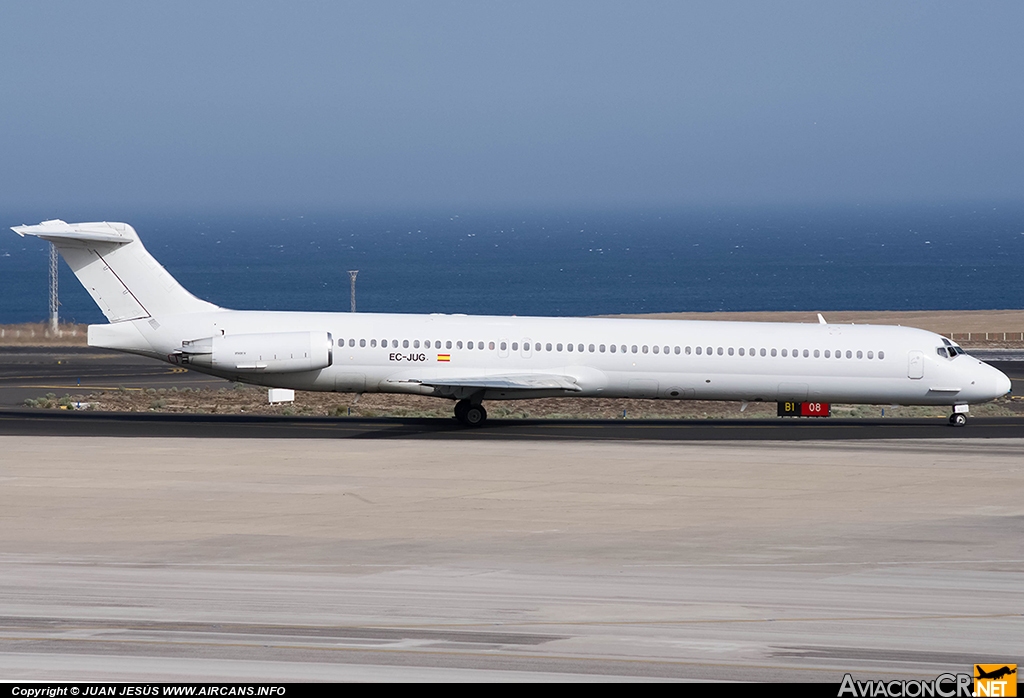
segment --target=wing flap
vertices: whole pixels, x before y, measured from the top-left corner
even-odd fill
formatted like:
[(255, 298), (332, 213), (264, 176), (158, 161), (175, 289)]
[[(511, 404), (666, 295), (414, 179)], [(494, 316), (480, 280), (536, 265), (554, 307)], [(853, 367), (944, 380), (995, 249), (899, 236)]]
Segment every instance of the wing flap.
[(410, 383), (439, 388), (471, 388), (505, 390), (520, 390), (525, 391), (538, 390), (564, 390), (570, 392), (582, 392), (581, 388), (572, 377), (547, 374), (520, 374), (516, 375), (473, 376), (434, 378), (412, 378), (387, 381), (395, 383)]

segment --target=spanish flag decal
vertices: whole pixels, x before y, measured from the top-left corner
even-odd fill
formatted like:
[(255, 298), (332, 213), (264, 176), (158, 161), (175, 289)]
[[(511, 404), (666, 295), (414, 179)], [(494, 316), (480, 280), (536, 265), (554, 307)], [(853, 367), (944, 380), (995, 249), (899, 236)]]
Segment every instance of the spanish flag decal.
[(437, 361), (440, 362), (449, 362), (450, 360), (450, 354), (438, 354), (437, 357)]

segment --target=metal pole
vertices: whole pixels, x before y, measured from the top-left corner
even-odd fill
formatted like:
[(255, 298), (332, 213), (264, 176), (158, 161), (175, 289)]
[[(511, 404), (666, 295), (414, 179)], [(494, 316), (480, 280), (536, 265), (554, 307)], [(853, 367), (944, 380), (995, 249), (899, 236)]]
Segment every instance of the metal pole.
[(349, 270), (348, 273), (350, 275), (351, 289), (350, 293), (351, 303), (351, 312), (356, 312), (356, 277), (358, 273), (358, 270)]
[(56, 247), (51, 242), (49, 253), (49, 328), (50, 334), (55, 336), (58, 331), (58, 255)]

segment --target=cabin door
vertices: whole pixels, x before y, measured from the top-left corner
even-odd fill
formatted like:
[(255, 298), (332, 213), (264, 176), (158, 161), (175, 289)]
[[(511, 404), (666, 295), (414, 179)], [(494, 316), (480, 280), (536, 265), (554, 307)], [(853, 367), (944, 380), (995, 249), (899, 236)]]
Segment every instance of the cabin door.
[(923, 378), (924, 366), (924, 355), (922, 351), (910, 351), (908, 358), (908, 377), (912, 379), (919, 379)]

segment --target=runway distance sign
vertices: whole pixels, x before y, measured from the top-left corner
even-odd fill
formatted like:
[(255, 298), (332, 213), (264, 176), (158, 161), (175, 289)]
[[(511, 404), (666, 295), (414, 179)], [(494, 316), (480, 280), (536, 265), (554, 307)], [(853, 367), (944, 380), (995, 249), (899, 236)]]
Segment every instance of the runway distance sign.
[(829, 417), (831, 413), (830, 403), (810, 402), (777, 402), (778, 409), (777, 414), (781, 417), (787, 416), (810, 417)]

